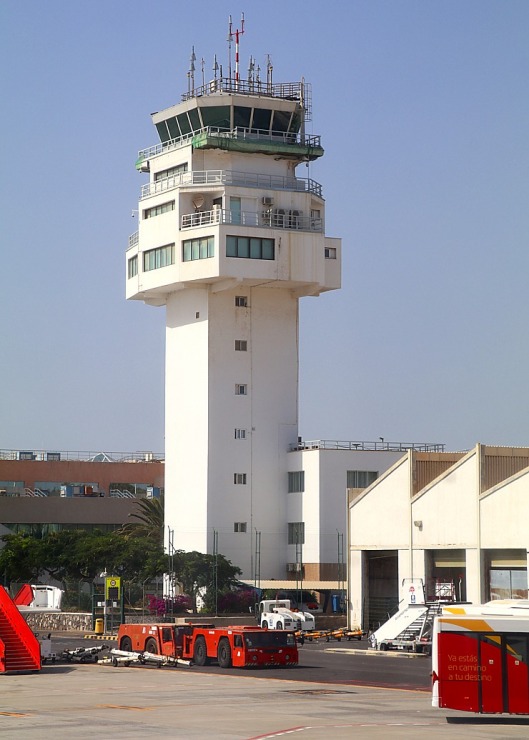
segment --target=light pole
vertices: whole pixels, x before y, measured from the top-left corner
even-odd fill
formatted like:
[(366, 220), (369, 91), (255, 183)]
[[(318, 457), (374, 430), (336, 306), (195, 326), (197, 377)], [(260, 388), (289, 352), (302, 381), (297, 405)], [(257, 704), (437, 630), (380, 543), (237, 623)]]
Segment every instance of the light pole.
[(107, 631), (107, 610), (106, 587), (106, 582), (107, 572), (106, 568), (101, 574), (100, 572), (100, 577), (104, 579), (103, 586), (104, 586), (103, 603), (103, 629), (105, 635)]

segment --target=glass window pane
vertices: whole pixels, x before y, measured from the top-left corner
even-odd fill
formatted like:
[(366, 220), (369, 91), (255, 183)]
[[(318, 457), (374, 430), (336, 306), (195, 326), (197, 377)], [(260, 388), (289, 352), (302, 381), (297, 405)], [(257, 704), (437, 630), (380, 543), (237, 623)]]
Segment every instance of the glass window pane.
[(275, 110), (272, 122), (272, 130), (280, 132), (284, 132), (288, 131), (288, 127), (290, 122), (291, 116), (291, 112), (279, 111)]
[(226, 236), (226, 257), (237, 257), (237, 238), (234, 236)]
[(204, 126), (208, 126), (227, 129), (231, 128), (230, 121), (230, 110), (228, 106), (201, 106), (200, 110)]
[(267, 109), (256, 108), (254, 111), (252, 129), (264, 130), (268, 131), (270, 128), (270, 124), (272, 111)]
[(255, 259), (261, 259), (261, 239), (257, 238), (250, 238), (250, 258)]
[(184, 113), (177, 116), (177, 120), (183, 135), (191, 132), (191, 129), (187, 115)]
[(177, 123), (176, 118), (173, 117), (167, 120), (167, 125), (171, 139), (175, 139), (180, 137), (181, 133)]
[(161, 123), (156, 124), (156, 126), (158, 133), (161, 142), (165, 142), (169, 140), (170, 136), (167, 130), (166, 121), (159, 122)]
[(242, 258), (249, 258), (250, 254), (249, 247), (249, 243), (250, 241), (248, 237), (238, 237), (237, 252), (238, 256)]
[(202, 127), (197, 109), (193, 109), (188, 112), (189, 114), (189, 118), (191, 125), (193, 131), (199, 131)]
[(262, 259), (274, 260), (274, 239), (262, 239)]
[(199, 241), (198, 239), (194, 239), (193, 241), (192, 239), (192, 259), (195, 260), (200, 258), (199, 249)]
[(234, 109), (234, 127), (249, 128), (250, 124), (251, 112), (251, 107), (237, 106)]
[(189, 261), (192, 259), (191, 246), (191, 241), (187, 241), (183, 243), (183, 261)]

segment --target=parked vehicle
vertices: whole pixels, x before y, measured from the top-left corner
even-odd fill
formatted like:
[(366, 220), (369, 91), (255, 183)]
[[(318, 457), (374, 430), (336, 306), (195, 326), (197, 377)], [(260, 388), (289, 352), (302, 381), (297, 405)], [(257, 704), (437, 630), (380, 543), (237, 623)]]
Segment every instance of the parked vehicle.
[(432, 703), (434, 707), (455, 709), (478, 713), (529, 714), (529, 601), (491, 602), (482, 606), (445, 607), (442, 614), (434, 619), (432, 647)]
[(291, 606), (290, 600), (286, 599), (279, 600), (264, 600), (259, 603), (257, 607), (257, 614), (258, 622), (261, 627), (279, 630), (292, 630), (296, 632), (307, 632), (315, 630), (315, 617), (311, 613), (298, 610)]
[(268, 666), (293, 666), (298, 664), (298, 651), (294, 632), (264, 629), (253, 626), (230, 626), (216, 629), (213, 625), (122, 624), (119, 629), (117, 639), (118, 650), (126, 652), (156, 654), (177, 659), (190, 660), (198, 666), (203, 666), (215, 661), (223, 668), (233, 667)]

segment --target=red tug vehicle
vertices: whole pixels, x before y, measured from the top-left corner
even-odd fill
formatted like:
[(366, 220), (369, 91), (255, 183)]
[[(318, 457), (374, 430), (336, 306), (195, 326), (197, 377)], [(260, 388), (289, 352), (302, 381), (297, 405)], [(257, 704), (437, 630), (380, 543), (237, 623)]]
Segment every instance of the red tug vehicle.
[(126, 664), (126, 653), (144, 654), (165, 656), (170, 660), (192, 661), (195, 665), (204, 666), (215, 660), (222, 668), (237, 667), (262, 667), (266, 666), (285, 667), (298, 665), (298, 652), (295, 634), (284, 630), (271, 630), (253, 626), (232, 626), (217, 628), (212, 624), (193, 625), (149, 624), (122, 624), (119, 628), (117, 639), (118, 650), (112, 653), (124, 653), (123, 660)]

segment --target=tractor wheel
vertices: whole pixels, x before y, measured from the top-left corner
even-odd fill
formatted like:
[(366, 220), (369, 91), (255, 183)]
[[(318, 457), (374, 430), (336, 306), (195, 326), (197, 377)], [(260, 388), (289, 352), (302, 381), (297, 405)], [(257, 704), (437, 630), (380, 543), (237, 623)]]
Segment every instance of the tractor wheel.
[(148, 638), (145, 644), (145, 652), (151, 653), (154, 654), (158, 654), (158, 649), (156, 640), (154, 638), (150, 637), (151, 638)]
[(195, 641), (194, 645), (193, 654), (193, 659), (194, 663), (198, 666), (203, 666), (208, 664), (207, 651), (205, 639), (203, 636), (198, 636)]
[(222, 638), (219, 643), (217, 655), (219, 666), (222, 668), (230, 668), (232, 663), (231, 658), (231, 649), (228, 638)]
[(264, 620), (261, 625), (262, 628), (268, 628), (268, 622), (265, 620)]
[(130, 652), (132, 651), (132, 645), (131, 638), (127, 636), (123, 637), (120, 643), (119, 649), (123, 651)]
[(278, 621), (276, 625), (275, 629), (280, 630), (284, 629), (283, 628), (283, 626), (282, 622)]

